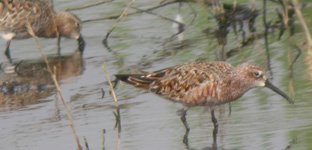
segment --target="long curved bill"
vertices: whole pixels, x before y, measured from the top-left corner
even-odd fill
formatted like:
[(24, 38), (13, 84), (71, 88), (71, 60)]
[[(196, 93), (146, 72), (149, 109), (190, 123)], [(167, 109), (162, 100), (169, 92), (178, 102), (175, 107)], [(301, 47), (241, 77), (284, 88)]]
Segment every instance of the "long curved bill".
[(267, 87), (271, 89), (272, 90), (286, 99), (290, 104), (294, 104), (294, 101), (289, 97), (288, 96), (287, 94), (286, 94), (278, 88), (271, 83), (270, 81), (266, 80), (265, 85), (265, 87)]

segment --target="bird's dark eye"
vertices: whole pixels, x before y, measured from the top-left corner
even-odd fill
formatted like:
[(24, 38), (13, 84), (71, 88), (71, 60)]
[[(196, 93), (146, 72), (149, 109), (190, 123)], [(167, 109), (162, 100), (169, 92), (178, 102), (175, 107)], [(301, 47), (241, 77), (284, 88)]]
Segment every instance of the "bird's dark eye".
[(254, 74), (255, 77), (258, 78), (262, 76), (262, 72), (260, 71), (255, 71)]

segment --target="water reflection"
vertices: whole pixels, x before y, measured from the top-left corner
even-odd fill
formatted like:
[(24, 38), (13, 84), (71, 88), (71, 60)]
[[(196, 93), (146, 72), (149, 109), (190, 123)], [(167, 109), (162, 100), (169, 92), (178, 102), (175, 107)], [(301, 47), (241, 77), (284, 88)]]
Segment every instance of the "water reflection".
[[(276, 19), (279, 21), (276, 27), (283, 25), (275, 12), (276, 7), (281, 14), (285, 11), (281, 6), (272, 1), (268, 1), (268, 22), (272, 23), (269, 29), (269, 40), (272, 68), (275, 78), (274, 83), (286, 91), (288, 83), (296, 99), (296, 103), (293, 107), (283, 103), (280, 98), (265, 90), (257, 90), (251, 91), (232, 105), (233, 112), (229, 118), (227, 115), (228, 109), (226, 104), (223, 114), (216, 112), (219, 123), (219, 131), (214, 134), (214, 127), (210, 117), (209, 112), (201, 113), (204, 108), (192, 108), (187, 119), (191, 131), (185, 136), (185, 128), (176, 114), (177, 106), (154, 95), (136, 91), (131, 88), (117, 89), (120, 106), (120, 121), (117, 125), (122, 125), (121, 133), (115, 126), (117, 121), (113, 112), (118, 112), (108, 91), (104, 97), (100, 91), (107, 88), (106, 81), (103, 75), (102, 65), (105, 61), (109, 73), (132, 72), (124, 69), (134, 65), (139, 70), (155, 70), (173, 65), (187, 62), (201, 58), (205, 60), (215, 60), (222, 57), (214, 55), (221, 50), (222, 42), (226, 42), (224, 49), (226, 61), (235, 64), (250, 61), (260, 65), (266, 63), (263, 45), (264, 31), (262, 20), (264, 15), (259, 15), (256, 19), (257, 30), (250, 36), (246, 34), (246, 41), (242, 44), (242, 33), (239, 29), (239, 22), (237, 22), (238, 36), (234, 32), (233, 26), (229, 26), (227, 33), (219, 33), (221, 37), (227, 34), (226, 41), (219, 42), (214, 33), (219, 27), (214, 14), (209, 13), (210, 9), (204, 8), (193, 1), (183, 1), (179, 13), (185, 23), (184, 39), (179, 41), (175, 34), (180, 31), (172, 32), (172, 23), (146, 13), (130, 8), (125, 18), (118, 23), (116, 29), (109, 38), (108, 43), (112, 49), (112, 53), (105, 50), (101, 42), (108, 29), (114, 25), (114, 20), (97, 21), (83, 24), (83, 30), (88, 50), (85, 54), (85, 70), (78, 64), (77, 70), (73, 67), (70, 72), (80, 73), (79, 77), (72, 82), (62, 82), (62, 89), (68, 102), (72, 108), (76, 126), (79, 136), (87, 139), (90, 149), (101, 149), (103, 143), (106, 149), (125, 149), (129, 150), (148, 149), (201, 149), (205, 150), (218, 149), (284, 149), (290, 147), (294, 149), (311, 149), (311, 93), (311, 82), (304, 77), (307, 73), (305, 63), (302, 58), (306, 55), (302, 46), (297, 45), (302, 51), (303, 57), (299, 57), (298, 62), (290, 64), (297, 53), (292, 47), (290, 42), (305, 41), (300, 30), (294, 33), (294, 37), (288, 39), (288, 30), (283, 34), (272, 35)], [(57, 101), (47, 101), (55, 98), (50, 96), (49, 98), (39, 98), (49, 102), (30, 105), (18, 111), (6, 111), (1, 113), (1, 134), (4, 138), (0, 141), (0, 149), (76, 149), (71, 133), (69, 135), (61, 105), (57, 115), (59, 119), (51, 121), (51, 115), (54, 119)], [(42, 95), (48, 89), (53, 94), (55, 90), (47, 72), (40, 69), (42, 64), (27, 66), (26, 61), (16, 63), (18, 74), (14, 74), (18, 78), (25, 78), (32, 75), (36, 76), (35, 80), (46, 80), (28, 87), (30, 83), (27, 79), (23, 85), (20, 81), (14, 83), (22, 86), (14, 90), (26, 93), (31, 93), (26, 89), (37, 90)], [(84, 20), (100, 17), (113, 18), (109, 15), (116, 14), (117, 18), (124, 7), (129, 1), (114, 1), (107, 4), (74, 12)], [(146, 11), (153, 7), (152, 12), (170, 18), (176, 18), (179, 5), (171, 1), (170, 5), (155, 8), (159, 1), (135, 1), (135, 6)], [(88, 1), (60, 1), (55, 3), (57, 7), (65, 8), (92, 3)], [(59, 80), (67, 79), (76, 75), (65, 75), (67, 70), (59, 71), (55, 69)], [(260, 13), (263, 1), (254, 1)], [(9, 75), (0, 74), (1, 80), (8, 81), (4, 76)], [(187, 5), (194, 7), (194, 16)], [(205, 35), (202, 31), (207, 28), (211, 31)], [(188, 137), (187, 142), (183, 143), (183, 136)], [(248, 26), (244, 25), (244, 31), (249, 32)], [(22, 51), (16, 51), (21, 56), (26, 53)], [(54, 42), (50, 45), (45, 45), (44, 49), (48, 49)], [(236, 1), (241, 4), (248, 4), (244, 1)], [(102, 137), (103, 132), (105, 128), (105, 141)], [(294, 25), (299, 28), (298, 22), (294, 21)], [(288, 67), (292, 68), (290, 78)], [(42, 102), (37, 99), (33, 103)], [(304, 14), (309, 15), (310, 9)], [(9, 76), (13, 81), (14, 75)], [(277, 41), (280, 35), (282, 40)], [(290, 57), (286, 58), (288, 52)]]
[[(210, 147), (204, 148), (206, 149), (217, 150), (217, 143), (218, 127), (219, 126), (217, 120), (218, 119), (216, 119), (214, 110), (209, 111), (211, 112), (211, 120), (213, 124), (212, 136), (213, 138), (212, 146)], [(190, 128), (185, 117), (185, 115), (182, 115), (181, 117), (181, 121), (182, 121), (184, 126), (186, 130), (182, 140), (185, 145), (187, 149), (190, 149), (189, 139), (187, 138), (189, 138), (188, 135), (189, 137)], [(185, 112), (187, 111), (183, 112), (183, 113), (187, 113)]]
[[(19, 62), (13, 63), (15, 68), (13, 73), (4, 73), (0, 74), (1, 81), (0, 88), (0, 105), (12, 106), (21, 106), (38, 102), (38, 100), (49, 96), (55, 93), (55, 87), (51, 75), (48, 70), (45, 62), (41, 59), (35, 59), (31, 60), (23, 60)], [(82, 57), (82, 51), (77, 50), (73, 53), (65, 56), (53, 55), (48, 56), (49, 65), (52, 70), (58, 81), (67, 79), (82, 74), (84, 69), (84, 65)]]

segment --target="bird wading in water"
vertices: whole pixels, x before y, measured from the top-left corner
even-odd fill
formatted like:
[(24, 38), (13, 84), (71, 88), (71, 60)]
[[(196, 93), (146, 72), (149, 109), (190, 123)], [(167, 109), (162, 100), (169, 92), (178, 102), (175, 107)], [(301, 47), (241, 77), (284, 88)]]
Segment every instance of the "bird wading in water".
[[(145, 72), (138, 74), (116, 74), (117, 81), (120, 80), (139, 88), (148, 90), (169, 100), (172, 101), (181, 103), (188, 108), (194, 106), (206, 106), (210, 107), (212, 120), (214, 124), (214, 132), (217, 132), (218, 124), (214, 112), (213, 106), (228, 103), (236, 100), (249, 90), (256, 87), (265, 87), (269, 88), (283, 97), (290, 103), (294, 103), (293, 100), (275, 86), (267, 79), (264, 69), (258, 66), (246, 63), (234, 67), (228, 63), (222, 61), (206, 62), (200, 61), (202, 62), (194, 62), (175, 66), (152, 72)], [(187, 109), (182, 109), (181, 119), (188, 133), (190, 129), (186, 121), (186, 113)]]
[(65, 11), (54, 11), (52, 3), (48, 0), (2, 0), (0, 3), (0, 33), (3, 39), (5, 39), (7, 42), (5, 50), (5, 54), (11, 62), (10, 48), (10, 44), (12, 39), (23, 39), (32, 37), (33, 32), (37, 37), (50, 38), (58, 38), (58, 51), (60, 54), (60, 38), (65, 37), (75, 39), (78, 41), (78, 46), (80, 50), (84, 50), (85, 43), (83, 38), (80, 33), (81, 27), (80, 19), (73, 14)]

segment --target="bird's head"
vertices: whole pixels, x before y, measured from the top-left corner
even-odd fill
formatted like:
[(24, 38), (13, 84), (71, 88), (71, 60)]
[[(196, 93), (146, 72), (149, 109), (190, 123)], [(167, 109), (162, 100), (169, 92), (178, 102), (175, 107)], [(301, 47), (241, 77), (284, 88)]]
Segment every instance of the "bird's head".
[(60, 35), (68, 38), (76, 39), (78, 42), (80, 47), (84, 47), (84, 40), (80, 32), (81, 30), (81, 22), (79, 18), (75, 15), (71, 13), (64, 11), (59, 11), (61, 12), (57, 12), (55, 21), (57, 26), (57, 29)]
[(237, 74), (248, 87), (249, 85), (249, 88), (258, 87), (265, 87), (269, 88), (286, 99), (289, 103), (294, 103), (292, 99), (289, 97), (282, 91), (271, 83), (267, 78), (265, 70), (261, 67), (254, 65), (246, 63), (243, 64), (237, 67)]

